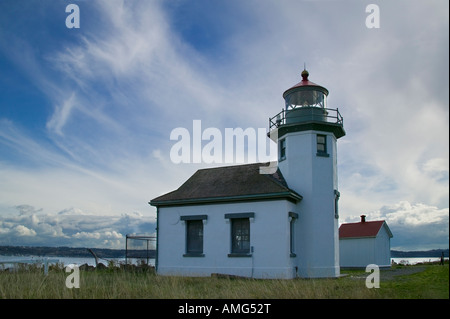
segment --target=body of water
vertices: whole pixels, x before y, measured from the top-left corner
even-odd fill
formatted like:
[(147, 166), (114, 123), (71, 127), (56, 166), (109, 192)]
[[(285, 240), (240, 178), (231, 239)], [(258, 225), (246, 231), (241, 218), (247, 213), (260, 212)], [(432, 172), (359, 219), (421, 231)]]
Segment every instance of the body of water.
[[(396, 264), (414, 265), (418, 263), (433, 262), (438, 262), (440, 261), (440, 257), (400, 257), (396, 258), (391, 258), (391, 264), (393, 260)], [(448, 261), (449, 259), (448, 257), (444, 257), (445, 261)]]

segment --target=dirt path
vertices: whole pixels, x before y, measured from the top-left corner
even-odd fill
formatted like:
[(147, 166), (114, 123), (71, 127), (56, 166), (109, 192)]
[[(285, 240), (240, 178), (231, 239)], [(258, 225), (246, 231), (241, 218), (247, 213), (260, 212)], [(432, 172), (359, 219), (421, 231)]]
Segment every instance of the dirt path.
[[(427, 268), (424, 266), (415, 266), (411, 267), (405, 267), (393, 269), (384, 269), (380, 270), (380, 280), (392, 280), (399, 276), (408, 275), (424, 271)], [(350, 275), (351, 278), (356, 279), (366, 279), (369, 274), (370, 273), (367, 273), (363, 275), (360, 274), (356, 275)]]
[(425, 266), (416, 266), (412, 267), (404, 267), (395, 269), (381, 270), (380, 275), (380, 279), (383, 280), (390, 280), (394, 279), (394, 277), (405, 275), (409, 275), (420, 272), (424, 271), (426, 268)]

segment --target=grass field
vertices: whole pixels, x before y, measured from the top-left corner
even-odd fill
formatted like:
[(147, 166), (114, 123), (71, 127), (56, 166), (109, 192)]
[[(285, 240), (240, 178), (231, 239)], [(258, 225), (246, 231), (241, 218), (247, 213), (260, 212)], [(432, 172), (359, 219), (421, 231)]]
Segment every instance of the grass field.
[[(31, 299), (94, 299), (109, 299), (113, 298), (130, 299), (138, 298), (165, 299), (196, 299), (200, 298), (213, 299), (333, 299), (400, 299), (418, 298), (423, 299), (449, 299), (449, 266), (447, 262), (444, 266), (433, 264), (414, 266), (394, 266), (393, 270), (382, 270), (380, 278), (380, 288), (366, 289), (365, 280), (369, 274), (362, 270), (342, 271), (346, 276), (336, 279), (261, 280), (210, 277), (200, 278), (174, 277), (157, 276), (152, 271), (142, 272), (131, 272), (114, 268), (92, 271), (80, 271), (80, 288), (66, 288), (66, 279), (70, 275), (61, 268), (51, 269), (46, 277), (42, 269), (31, 267), (13, 272), (5, 271), (0, 271), (0, 298), (14, 299), (18, 298)], [(419, 271), (412, 274), (401, 275), (402, 267)], [(400, 273), (395, 276), (388, 276), (394, 273)]]

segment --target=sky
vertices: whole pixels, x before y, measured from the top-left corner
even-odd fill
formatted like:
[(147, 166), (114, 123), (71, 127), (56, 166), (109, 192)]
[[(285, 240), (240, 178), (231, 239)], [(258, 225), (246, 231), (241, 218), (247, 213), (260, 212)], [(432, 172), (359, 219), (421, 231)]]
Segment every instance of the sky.
[[(154, 234), (156, 209), (148, 204), (151, 199), (176, 189), (198, 169), (220, 164), (214, 163), (174, 163), (169, 156), (175, 141), (169, 138), (173, 129), (183, 127), (192, 133), (194, 120), (201, 120), (202, 129), (213, 127), (224, 133), (225, 128), (268, 128), (268, 120), (284, 107), (283, 92), (301, 80), (300, 74), (305, 64), (310, 74), (309, 79), (329, 89), (328, 108), (339, 108), (347, 135), (338, 140), (338, 165), (340, 200), (340, 223), (358, 221), (362, 213), (369, 220), (385, 219), (393, 234), (390, 248), (401, 250), (449, 248), (449, 2), (442, 0), (387, 1), (201, 0), (152, 1), (148, 0), (40, 0), (0, 0), (0, 245), (55, 246), (125, 248), (125, 234)], [(71, 3), (79, 7), (79, 28), (68, 28), (65, 20), (75, 12), (65, 9)], [(379, 7), (379, 26), (369, 29), (366, 20), (374, 16), (365, 10), (370, 3)]]

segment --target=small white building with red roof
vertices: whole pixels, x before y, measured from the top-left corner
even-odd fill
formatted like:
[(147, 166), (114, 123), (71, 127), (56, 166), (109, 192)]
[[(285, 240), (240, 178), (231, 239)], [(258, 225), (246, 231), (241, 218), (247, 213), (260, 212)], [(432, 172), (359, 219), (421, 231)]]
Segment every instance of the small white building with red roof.
[(361, 222), (342, 224), (339, 229), (339, 240), (340, 262), (340, 266), (346, 268), (364, 268), (370, 264), (375, 264), (381, 267), (390, 267), (390, 240), (393, 236), (387, 224), (384, 220), (376, 221), (366, 221), (365, 215), (361, 215)]

